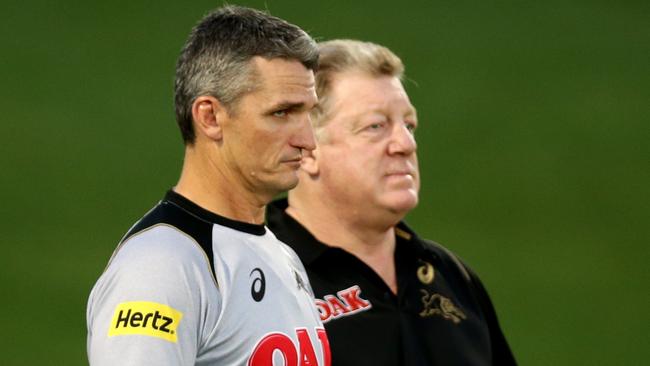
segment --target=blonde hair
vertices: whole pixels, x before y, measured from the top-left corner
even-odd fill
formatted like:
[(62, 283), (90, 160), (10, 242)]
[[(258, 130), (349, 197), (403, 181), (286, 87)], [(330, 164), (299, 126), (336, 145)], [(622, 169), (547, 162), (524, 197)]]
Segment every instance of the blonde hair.
[(387, 48), (371, 42), (345, 39), (338, 39), (319, 43), (319, 65), (315, 75), (316, 83), (316, 91), (320, 102), (312, 112), (312, 120), (318, 138), (318, 130), (329, 118), (331, 98), (330, 94), (332, 82), (336, 74), (350, 71), (363, 73), (373, 77), (389, 76), (396, 77), (401, 80), (404, 72), (404, 66), (400, 58)]

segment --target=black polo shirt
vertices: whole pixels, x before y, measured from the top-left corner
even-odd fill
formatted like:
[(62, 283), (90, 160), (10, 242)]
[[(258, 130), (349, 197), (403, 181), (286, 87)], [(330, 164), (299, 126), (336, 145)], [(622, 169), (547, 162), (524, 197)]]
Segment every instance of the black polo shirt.
[(342, 249), (325, 245), (317, 240), (286, 212), (287, 199), (271, 203), (267, 211), (268, 226), (278, 238), (292, 247), (303, 261), (316, 297), (316, 304), (327, 331), (331, 349), (333, 366), (371, 365), (375, 366), (488, 365), (517, 365), (500, 328), (492, 303), (478, 277), (453, 254), (438, 244), (421, 239), (402, 222), (396, 228), (396, 249), (395, 258), (398, 286), (398, 294), (394, 295), (380, 277), (369, 267), (355, 256)]

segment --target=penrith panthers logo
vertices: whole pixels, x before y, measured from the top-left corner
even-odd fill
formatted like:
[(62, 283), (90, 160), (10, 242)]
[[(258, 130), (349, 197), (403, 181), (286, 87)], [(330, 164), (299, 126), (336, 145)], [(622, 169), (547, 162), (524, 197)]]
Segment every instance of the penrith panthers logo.
[(324, 323), (337, 318), (351, 315), (371, 309), (373, 305), (367, 300), (360, 297), (361, 290), (359, 286), (356, 285), (337, 292), (337, 295), (326, 295), (321, 299), (316, 299), (315, 302), (320, 315), (320, 319)]
[(460, 308), (456, 307), (450, 299), (436, 293), (430, 293), (424, 289), (420, 289), (423, 294), (422, 301), (424, 309), (418, 314), (422, 317), (441, 316), (445, 319), (451, 320), (454, 324), (458, 324), (467, 318), (464, 312)]

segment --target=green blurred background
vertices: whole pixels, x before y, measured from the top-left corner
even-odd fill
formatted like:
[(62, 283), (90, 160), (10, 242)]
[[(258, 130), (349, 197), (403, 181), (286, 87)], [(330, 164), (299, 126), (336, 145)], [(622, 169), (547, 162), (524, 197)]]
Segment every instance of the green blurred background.
[[(649, 273), (650, 161), (650, 1), (468, 1), (356, 2), (342, 1), (294, 2), (266, 0), (239, 3), (265, 9), (303, 27), (318, 39), (357, 38), (387, 45), (403, 58), (407, 66), (407, 89), (419, 111), (420, 127), (417, 134), (423, 181), (420, 205), (408, 219), (424, 236), (448, 245), (480, 273), (495, 302), (505, 332), (521, 365), (643, 365), (650, 357)], [(3, 1), (0, 12), (1, 150), (1, 188), (0, 339), (3, 365), (85, 365), (85, 306), (88, 293), (122, 234), (172, 186), (178, 177), (183, 147), (174, 121), (172, 99), (173, 70), (176, 56), (192, 25), (208, 10), (221, 4), (215, 1)]]

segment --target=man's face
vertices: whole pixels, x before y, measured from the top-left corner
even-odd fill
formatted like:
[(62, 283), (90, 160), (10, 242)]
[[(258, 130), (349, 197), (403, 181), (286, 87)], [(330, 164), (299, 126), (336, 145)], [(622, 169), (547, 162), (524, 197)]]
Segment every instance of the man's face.
[(310, 120), (309, 113), (318, 100), (315, 91), (313, 72), (304, 67), (300, 62), (281, 59), (268, 60), (260, 57), (254, 57), (251, 61), (257, 73), (257, 86), (253, 91), (245, 94), (237, 103), (236, 107), (228, 115), (228, 120), (223, 129), (223, 144), (226, 163), (234, 174), (239, 176), (242, 184), (251, 191), (268, 197), (295, 187), (298, 181), (297, 172), (299, 168), (303, 149), (312, 150), (316, 147)]
[(342, 207), (349, 207), (353, 214), (371, 218), (385, 213), (391, 215), (403, 215), (416, 206), (418, 201), (419, 175), (414, 130), (417, 124), (416, 112), (398, 78), (388, 76), (374, 77), (356, 72), (348, 72), (335, 75), (331, 90), (330, 119), (325, 122), (315, 155), (320, 171), (320, 179), (330, 198), (339, 202)]

